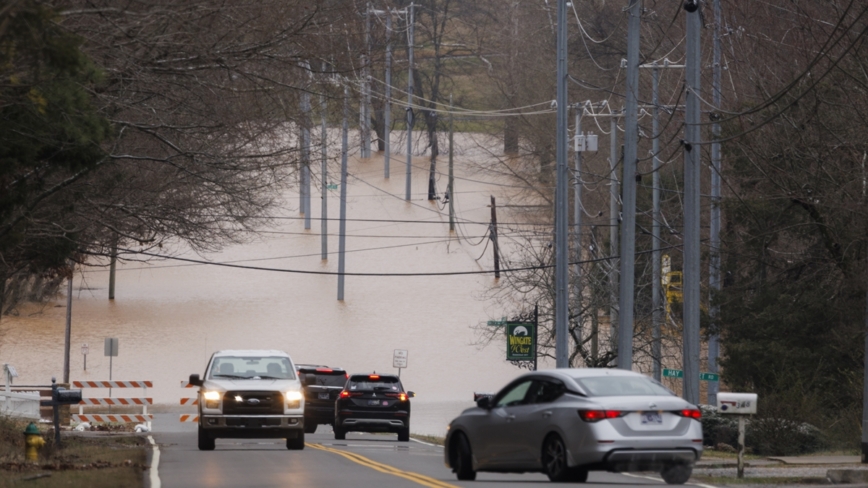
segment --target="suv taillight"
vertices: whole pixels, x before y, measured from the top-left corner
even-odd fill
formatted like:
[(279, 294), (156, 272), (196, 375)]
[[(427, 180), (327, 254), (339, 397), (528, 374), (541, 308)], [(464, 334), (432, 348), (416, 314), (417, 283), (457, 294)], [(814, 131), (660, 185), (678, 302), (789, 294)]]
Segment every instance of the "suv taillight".
[(348, 398), (354, 396), (360, 396), (363, 394), (360, 392), (350, 392), (346, 390), (342, 390), (339, 396), (340, 399)]
[(385, 396), (390, 397), (397, 398), (400, 400), (399, 401), (403, 402), (408, 400), (408, 397), (406, 393), (386, 393)]

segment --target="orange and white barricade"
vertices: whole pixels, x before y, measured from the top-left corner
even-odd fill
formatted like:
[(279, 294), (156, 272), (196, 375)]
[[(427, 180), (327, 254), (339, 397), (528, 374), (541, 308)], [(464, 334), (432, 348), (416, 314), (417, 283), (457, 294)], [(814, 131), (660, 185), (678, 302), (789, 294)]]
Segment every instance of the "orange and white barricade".
[[(180, 405), (185, 406), (187, 405), (194, 406), (198, 405), (198, 396), (194, 397), (185, 397), (180, 399)], [(196, 414), (180, 414), (180, 422), (198, 422), (199, 416)], [(196, 388), (196, 386), (189, 383), (189, 381), (182, 380), (180, 383), (181, 388), (187, 389)]]
[[(147, 389), (154, 386), (152, 381), (104, 381), (89, 380), (85, 381), (72, 381), (71, 385), (75, 388), (142, 388), (144, 397), (136, 398), (83, 398), (79, 404), (79, 413), (71, 416), (73, 420), (80, 422), (101, 423), (145, 423), (150, 430), (153, 414), (148, 414), (148, 405), (153, 405), (153, 399), (147, 397)], [(142, 414), (83, 414), (83, 406), (133, 406), (142, 408)]]

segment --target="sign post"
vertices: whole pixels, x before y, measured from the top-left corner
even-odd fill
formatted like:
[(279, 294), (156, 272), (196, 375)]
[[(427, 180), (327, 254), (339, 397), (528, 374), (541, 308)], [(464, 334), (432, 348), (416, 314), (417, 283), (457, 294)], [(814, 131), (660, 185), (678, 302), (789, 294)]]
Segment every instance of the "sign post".
[(507, 360), (512, 361), (527, 361), (534, 362), (536, 355), (536, 328), (534, 323), (511, 323), (506, 323), (507, 351)]
[(84, 371), (86, 371), (86, 361), (87, 355), (89, 352), (89, 347), (87, 343), (84, 343), (81, 347), (81, 353), (83, 354), (84, 362)]
[(393, 367), (398, 368), (398, 375), (400, 379), (401, 369), (406, 368), (408, 364), (408, 350), (404, 349), (395, 349), (393, 355)]
[[(110, 369), (109, 380), (112, 381), (113, 357), (118, 356), (118, 346), (119, 346), (117, 338), (105, 338), (104, 349), (104, 355), (110, 357)], [(111, 388), (109, 388), (109, 397), (111, 397)], [(111, 412), (111, 407), (109, 404), (109, 412)]]

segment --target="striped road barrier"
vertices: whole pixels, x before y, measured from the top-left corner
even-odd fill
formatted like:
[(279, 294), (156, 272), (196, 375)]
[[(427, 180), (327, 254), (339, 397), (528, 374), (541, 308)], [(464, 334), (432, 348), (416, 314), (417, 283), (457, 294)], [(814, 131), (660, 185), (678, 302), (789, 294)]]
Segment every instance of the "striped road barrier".
[(71, 414), (72, 419), (79, 422), (100, 423), (149, 423), (153, 418), (153, 414)]
[[(180, 414), (180, 422), (198, 422), (199, 416), (195, 414)], [(180, 405), (186, 405), (195, 406), (199, 404), (198, 397), (194, 398), (180, 398)], [(180, 387), (186, 389), (193, 388), (197, 387), (194, 385), (190, 384), (188, 380), (180, 380)]]
[[(147, 389), (153, 386), (153, 382), (145, 380), (130, 380), (124, 381), (104, 380), (71, 381), (72, 386), (78, 388), (142, 388), (144, 395), (139, 398), (83, 398), (79, 404), (78, 414), (72, 416), (72, 420), (84, 421), (94, 423), (114, 422), (119, 423), (145, 423), (150, 431), (153, 416), (148, 414), (147, 407), (153, 404), (152, 398), (147, 398)], [(115, 415), (102, 413), (85, 415), (82, 408), (86, 405), (110, 406), (142, 406), (142, 414)]]
[(83, 398), (79, 405), (100, 405), (123, 406), (132, 406), (153, 405), (153, 398)]
[(153, 387), (153, 381), (73, 381), (72, 384), (74, 388), (146, 388)]

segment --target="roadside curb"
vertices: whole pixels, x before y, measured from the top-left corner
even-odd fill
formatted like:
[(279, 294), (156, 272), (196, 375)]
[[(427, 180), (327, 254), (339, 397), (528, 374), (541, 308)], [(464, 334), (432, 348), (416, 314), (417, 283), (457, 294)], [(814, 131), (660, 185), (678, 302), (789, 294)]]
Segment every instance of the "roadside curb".
[(143, 486), (146, 488), (161, 488), (161, 482), (159, 476), (158, 469), (160, 458), (160, 452), (159, 447), (155, 442), (152, 436), (148, 434), (147, 438), (151, 449), (148, 449), (147, 454), (147, 461), (149, 469), (143, 471)]
[(833, 484), (861, 484), (868, 483), (868, 469), (854, 469), (831, 469), (827, 471), (827, 478)]

